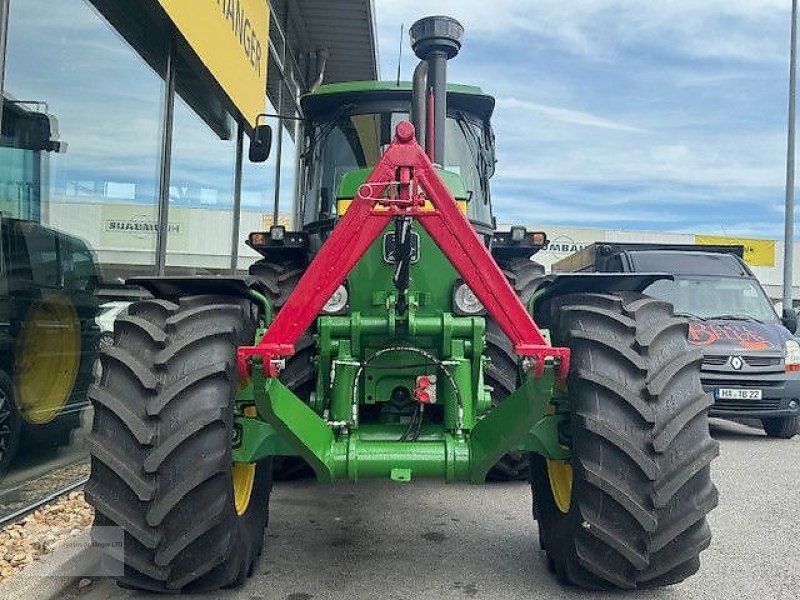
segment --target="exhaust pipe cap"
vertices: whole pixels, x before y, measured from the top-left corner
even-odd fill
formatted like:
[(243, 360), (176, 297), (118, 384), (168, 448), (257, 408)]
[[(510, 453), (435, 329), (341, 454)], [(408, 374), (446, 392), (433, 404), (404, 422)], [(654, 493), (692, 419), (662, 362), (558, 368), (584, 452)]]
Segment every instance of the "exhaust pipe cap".
[(431, 16), (416, 21), (411, 27), (409, 31), (413, 50), (419, 59), (427, 60), (435, 53), (444, 53), (449, 60), (456, 56), (461, 48), (464, 31), (463, 25), (454, 18), (446, 16)]

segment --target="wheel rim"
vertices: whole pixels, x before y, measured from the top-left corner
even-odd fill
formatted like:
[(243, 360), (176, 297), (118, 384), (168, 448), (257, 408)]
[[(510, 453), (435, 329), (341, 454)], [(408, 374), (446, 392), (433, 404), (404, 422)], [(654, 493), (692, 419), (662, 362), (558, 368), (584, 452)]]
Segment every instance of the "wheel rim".
[(68, 299), (60, 295), (53, 294), (45, 297), (30, 310), (22, 329), (15, 362), (15, 379), (17, 386), (17, 397), (20, 414), (27, 423), (35, 425), (47, 424), (56, 418), (68, 400), (75, 382), (79, 365), (80, 341), (80, 325), (76, 311)]
[(241, 516), (246, 512), (249, 506), (256, 474), (256, 463), (234, 463), (232, 471), (234, 503), (237, 515)]
[(572, 489), (573, 481), (573, 472), (572, 467), (569, 461), (547, 459), (547, 469), (551, 490), (555, 504), (559, 511), (565, 514), (569, 512), (571, 504)]

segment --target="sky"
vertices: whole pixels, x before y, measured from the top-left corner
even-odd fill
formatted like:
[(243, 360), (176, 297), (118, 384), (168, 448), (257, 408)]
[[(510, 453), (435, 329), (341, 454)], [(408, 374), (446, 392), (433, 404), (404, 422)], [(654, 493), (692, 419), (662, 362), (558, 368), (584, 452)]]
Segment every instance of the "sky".
[[(499, 221), (612, 229), (639, 229), (774, 238), (783, 238), (791, 0), (491, 0), (436, 0), (435, 12), (458, 18), (466, 28), (463, 50), (449, 65), (449, 81), (479, 85), (497, 99), (494, 121), (499, 162), (492, 184), (495, 211)], [(400, 28), (430, 14), (431, 0), (375, 0), (382, 78), (394, 78), (397, 68)], [(416, 61), (406, 40), (402, 65), (403, 79), (409, 79)]]

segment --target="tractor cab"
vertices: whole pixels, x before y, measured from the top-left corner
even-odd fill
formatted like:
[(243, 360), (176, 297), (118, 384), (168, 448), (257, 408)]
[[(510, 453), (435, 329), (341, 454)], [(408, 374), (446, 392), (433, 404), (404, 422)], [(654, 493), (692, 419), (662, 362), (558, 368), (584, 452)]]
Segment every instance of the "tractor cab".
[[(347, 208), (355, 193), (391, 142), (398, 122), (411, 120), (412, 84), (407, 82), (354, 82), (352, 83), (324, 85), (302, 99), (302, 107), (308, 121), (302, 175), (302, 192), (295, 222), (311, 233), (328, 230)], [(495, 163), (494, 140), (490, 120), (496, 101), (477, 87), (451, 84), (447, 90), (447, 113), (445, 129), (445, 151), (443, 163), (438, 166), (443, 177), (470, 220), (478, 229), (487, 232), (492, 231), (492, 216), (489, 180), (493, 176)]]

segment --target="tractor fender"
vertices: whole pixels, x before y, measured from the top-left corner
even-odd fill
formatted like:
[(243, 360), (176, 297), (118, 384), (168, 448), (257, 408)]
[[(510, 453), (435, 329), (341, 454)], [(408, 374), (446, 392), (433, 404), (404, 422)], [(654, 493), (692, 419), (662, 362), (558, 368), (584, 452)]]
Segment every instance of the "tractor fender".
[(253, 276), (227, 277), (189, 276), (154, 276), (152, 277), (134, 277), (126, 280), (127, 284), (140, 286), (157, 298), (175, 301), (182, 296), (193, 295), (221, 295), (237, 297), (251, 298), (253, 291), (264, 296), (269, 291), (263, 283)]
[(602, 273), (593, 272), (589, 273), (555, 273), (541, 277), (536, 283), (536, 288), (531, 299), (531, 303), (539, 302), (545, 298), (549, 300), (562, 295), (580, 293), (635, 292), (641, 292), (654, 282), (663, 279), (674, 280), (673, 275), (666, 273), (616, 273), (606, 272)]

